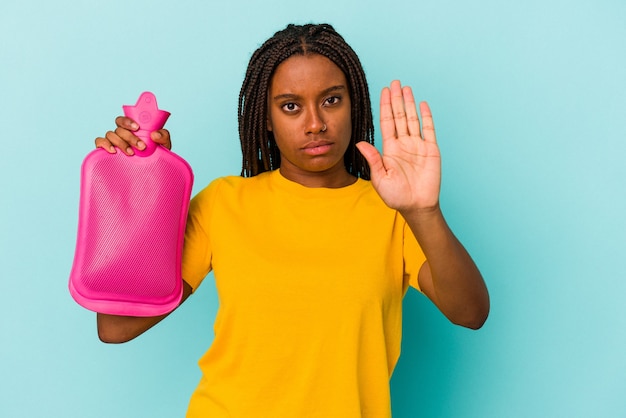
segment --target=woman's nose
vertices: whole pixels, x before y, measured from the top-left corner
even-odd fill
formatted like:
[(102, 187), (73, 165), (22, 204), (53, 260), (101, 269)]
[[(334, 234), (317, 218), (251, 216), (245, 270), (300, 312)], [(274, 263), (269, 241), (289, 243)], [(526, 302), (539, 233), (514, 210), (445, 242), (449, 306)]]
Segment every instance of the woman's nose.
[(306, 120), (306, 124), (305, 129), (307, 134), (317, 134), (326, 130), (326, 125), (322, 118), (318, 109), (313, 109), (308, 112)]

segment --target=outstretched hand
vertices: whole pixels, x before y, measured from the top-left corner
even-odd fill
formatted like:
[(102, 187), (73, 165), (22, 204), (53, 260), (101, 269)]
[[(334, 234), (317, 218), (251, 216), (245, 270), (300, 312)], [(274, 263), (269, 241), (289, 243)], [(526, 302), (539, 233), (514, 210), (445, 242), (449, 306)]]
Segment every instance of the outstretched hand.
[(421, 124), (411, 87), (403, 86), (396, 80), (382, 90), (380, 104), (380, 118), (382, 138), (382, 156), (375, 147), (364, 141), (356, 145), (369, 163), (372, 184), (385, 203), (391, 208), (401, 211), (417, 211), (438, 208), (441, 177), (441, 161), (439, 149), (437, 145), (432, 116), (428, 104), (422, 101), (419, 105), (422, 120)]

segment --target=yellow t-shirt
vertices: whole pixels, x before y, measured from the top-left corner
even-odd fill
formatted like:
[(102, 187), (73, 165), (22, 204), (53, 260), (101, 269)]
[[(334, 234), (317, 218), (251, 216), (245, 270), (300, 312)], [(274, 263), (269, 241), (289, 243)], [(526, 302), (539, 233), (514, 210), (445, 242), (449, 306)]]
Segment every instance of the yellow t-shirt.
[(227, 177), (217, 179), (191, 201), (183, 258), (183, 277), (195, 290), (210, 270), (214, 272), (219, 299), (219, 308), (214, 326), (215, 340), (199, 362), (203, 376), (190, 401), (187, 417), (323, 418), (390, 417), (389, 380), (400, 353), (402, 299), (410, 283), (417, 288), (417, 274), (425, 258), (403, 217), (384, 204), (369, 182), (360, 179), (350, 186), (338, 189), (308, 188), (285, 179), (277, 170), (249, 178)]

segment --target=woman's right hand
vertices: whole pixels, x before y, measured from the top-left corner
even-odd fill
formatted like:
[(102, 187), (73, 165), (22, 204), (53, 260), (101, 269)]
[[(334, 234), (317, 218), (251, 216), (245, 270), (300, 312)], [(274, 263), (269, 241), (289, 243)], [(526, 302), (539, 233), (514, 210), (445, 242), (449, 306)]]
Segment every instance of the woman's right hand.
[[(96, 138), (95, 142), (96, 148), (102, 148), (111, 153), (116, 153), (116, 148), (120, 149), (127, 155), (134, 155), (134, 148), (141, 150), (146, 149), (146, 144), (133, 133), (139, 129), (139, 125), (131, 119), (123, 116), (118, 116), (115, 121), (117, 128), (113, 131), (108, 131), (105, 136)], [(165, 129), (162, 129), (151, 133), (151, 139), (156, 143), (162, 145), (168, 149), (171, 149), (171, 141), (169, 131)]]

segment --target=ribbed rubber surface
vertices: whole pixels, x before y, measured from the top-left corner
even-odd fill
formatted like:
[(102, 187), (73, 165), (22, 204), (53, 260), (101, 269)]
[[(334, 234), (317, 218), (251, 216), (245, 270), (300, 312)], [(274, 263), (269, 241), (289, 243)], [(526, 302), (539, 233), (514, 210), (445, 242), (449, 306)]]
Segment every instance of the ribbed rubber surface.
[[(157, 314), (162, 311), (159, 305), (171, 305), (182, 293), (180, 262), (186, 217), (193, 178), (189, 167), (180, 157), (163, 149), (146, 158), (136, 156), (129, 157), (120, 152), (114, 155), (98, 150), (84, 160), (83, 166), (77, 247), (70, 282), (70, 289), (75, 299), (82, 305), (90, 309), (105, 313), (146, 315)], [(133, 304), (141, 305), (140, 309), (133, 311)]]

